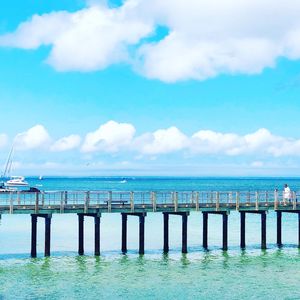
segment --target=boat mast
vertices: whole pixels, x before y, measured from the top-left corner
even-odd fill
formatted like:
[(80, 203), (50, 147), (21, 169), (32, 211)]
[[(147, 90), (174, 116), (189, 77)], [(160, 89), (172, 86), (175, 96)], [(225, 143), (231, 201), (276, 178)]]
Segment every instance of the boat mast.
[(12, 166), (12, 160), (14, 148), (14, 144), (13, 144), (9, 153), (6, 164), (3, 175), (1, 176), (5, 178), (8, 174), (10, 174)]

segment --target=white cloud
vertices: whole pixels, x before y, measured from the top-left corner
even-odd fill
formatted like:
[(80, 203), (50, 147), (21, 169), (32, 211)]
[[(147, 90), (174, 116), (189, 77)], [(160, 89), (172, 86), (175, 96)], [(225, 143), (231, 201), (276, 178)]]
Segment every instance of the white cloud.
[[(182, 157), (190, 159), (200, 156), (234, 156), (244, 157), (248, 156), (255, 157), (255, 162), (266, 157), (300, 157), (300, 139), (276, 135), (272, 133), (266, 128), (261, 128), (254, 132), (245, 135), (241, 135), (234, 133), (224, 133), (211, 130), (200, 130), (190, 136), (187, 135), (174, 126), (165, 129), (161, 129), (136, 136), (136, 129), (131, 123), (120, 123), (111, 120), (106, 123), (101, 125), (97, 130), (87, 133), (81, 146), (81, 136), (74, 134), (58, 139), (54, 143), (43, 125), (37, 125), (24, 132), (17, 135), (14, 142), (16, 149), (21, 150), (29, 150), (38, 149), (46, 151), (61, 152), (79, 148), (81, 153), (81, 159), (86, 160), (90, 160), (94, 159), (94, 153), (108, 153), (113, 157), (124, 155), (124, 161), (127, 161), (131, 154), (134, 160), (139, 161), (144, 159), (149, 160), (157, 160), (161, 154), (181, 153)], [(6, 134), (0, 134), (0, 147), (7, 145), (7, 138)]]
[(265, 155), (277, 157), (282, 156), (300, 156), (300, 140), (274, 135), (268, 130), (263, 127), (255, 132), (242, 136), (232, 133), (221, 133), (208, 130), (202, 130), (196, 133), (192, 136), (191, 149), (192, 153), (207, 154), (216, 154), (237, 156), (238, 155), (246, 155), (250, 154), (255, 155)]
[(51, 139), (46, 129), (41, 125), (36, 125), (31, 128), (26, 131), (27, 132), (20, 133), (16, 136), (15, 141), (15, 145), (18, 150), (29, 150), (39, 148), (48, 148), (50, 141), (51, 143)]
[(81, 137), (78, 135), (73, 134), (66, 137), (64, 137), (56, 141), (55, 142), (50, 148), (51, 152), (52, 151), (58, 152), (71, 150), (76, 148), (79, 147), (81, 141)]
[(0, 134), (0, 148), (1, 148), (7, 145), (8, 138), (6, 134)]
[(148, 133), (144, 134), (136, 139), (134, 143), (136, 150), (144, 154), (152, 155), (155, 154), (162, 154), (174, 152), (181, 150), (188, 147), (189, 140), (182, 132), (175, 127), (171, 127), (167, 129), (160, 129), (152, 133)]
[(162, 40), (149, 44), (145, 44), (140, 48), (141, 62), (140, 70), (148, 77), (160, 79), (169, 82), (188, 79), (197, 79), (201, 80), (216, 76), (221, 73), (234, 74), (240, 73), (247, 74), (255, 74), (261, 72), (264, 68), (274, 66), (277, 58), (283, 56), (292, 59), (300, 59), (300, 42), (299, 38), (300, 22), (297, 12), (300, 8), (300, 4), (290, 0), (283, 2), (276, 2), (268, 0), (260, 1), (243, 0), (238, 2), (230, 0), (221, 1), (213, 0), (171, 0), (161, 1), (155, 0), (150, 2), (143, 0), (143, 6), (154, 13), (159, 22), (169, 28), (170, 33)]
[(81, 10), (74, 13), (62, 12), (54, 12), (40, 16), (34, 15), (31, 20), (23, 23), (19, 26), (15, 33), (5, 35), (0, 38), (0, 45), (30, 49), (35, 49), (42, 45), (52, 45), (52, 49), (47, 60), (54, 68), (60, 71), (76, 70), (83, 71), (90, 71), (103, 69), (109, 65), (114, 63), (127, 61), (129, 58), (127, 46), (138, 43), (140, 39), (148, 35), (152, 30), (152, 24), (135, 17), (131, 12), (134, 7), (134, 1), (129, 1), (119, 9), (110, 9), (105, 5), (95, 5)]
[[(299, 16), (300, 2), (292, 0), (281, 1), (261, 0), (224, 1), (212, 0), (127, 0), (120, 7), (110, 8), (102, 1), (91, 1), (88, 7), (73, 13), (62, 11), (41, 15), (35, 15), (29, 20), (20, 24), (15, 32), (0, 36), (0, 45), (29, 49), (35, 49), (43, 45), (51, 45), (51, 51), (47, 60), (55, 69), (62, 71), (78, 70), (83, 71), (101, 70), (112, 64), (125, 62), (132, 63), (139, 72), (150, 78), (155, 78), (168, 82), (191, 79), (202, 80), (222, 74), (258, 74), (265, 68), (274, 66), (278, 57), (285, 57), (289, 59), (300, 59), (300, 20)], [(144, 38), (155, 33), (156, 26), (165, 26), (169, 31), (168, 35), (157, 40), (148, 41)]]
[(200, 130), (194, 134), (191, 138), (191, 151), (195, 153), (206, 154), (214, 154), (223, 153), (229, 155), (235, 154), (235, 153), (243, 144), (242, 138), (235, 134), (231, 133), (227, 133), (223, 134), (224, 133), (215, 132), (211, 130)]
[(118, 123), (114, 121), (109, 121), (99, 127), (96, 131), (88, 133), (85, 138), (84, 142), (81, 149), (84, 152), (93, 152), (97, 151), (108, 152), (114, 153), (127, 148), (131, 144), (133, 137), (135, 133), (135, 129), (133, 125), (126, 123)]

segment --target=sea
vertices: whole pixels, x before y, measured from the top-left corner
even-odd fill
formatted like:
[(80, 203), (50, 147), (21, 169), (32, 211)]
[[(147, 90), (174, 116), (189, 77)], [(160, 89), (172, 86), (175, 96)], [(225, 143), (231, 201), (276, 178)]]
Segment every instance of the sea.
[[(260, 250), (260, 216), (253, 214), (246, 215), (246, 250), (241, 250), (239, 246), (240, 228), (238, 212), (231, 212), (229, 216), (229, 226), (228, 251), (222, 251), (222, 228), (221, 217), (217, 215), (209, 215), (209, 250), (202, 249), (202, 216), (200, 212), (191, 212), (188, 222), (188, 254), (181, 254), (181, 218), (177, 216), (170, 216), (170, 253), (163, 254), (163, 221), (161, 213), (148, 213), (146, 218), (145, 233), (145, 255), (138, 255), (138, 217), (128, 217), (128, 254), (121, 254), (121, 214), (101, 214), (101, 254), (98, 258), (93, 255), (93, 238), (94, 230), (92, 218), (85, 217), (85, 256), (77, 256), (78, 239), (77, 214), (55, 214), (52, 218), (51, 247), (51, 257), (43, 258), (44, 234), (44, 220), (38, 220), (38, 258), (30, 259), (30, 232), (31, 224), (30, 215), (2, 215), (0, 226), (0, 299), (232, 299), (300, 299), (300, 251), (298, 247), (298, 215), (284, 213), (282, 219), (283, 248), (278, 248), (276, 244), (276, 217), (274, 212), (267, 213), (267, 250)], [(160, 177), (45, 177), (41, 180), (33, 177), (27, 179), (31, 185), (44, 190), (82, 190), (161, 191), (165, 190), (180, 191), (215, 191), (282, 190), (284, 183), (288, 184), (293, 191), (300, 190), (300, 178), (230, 178)]]

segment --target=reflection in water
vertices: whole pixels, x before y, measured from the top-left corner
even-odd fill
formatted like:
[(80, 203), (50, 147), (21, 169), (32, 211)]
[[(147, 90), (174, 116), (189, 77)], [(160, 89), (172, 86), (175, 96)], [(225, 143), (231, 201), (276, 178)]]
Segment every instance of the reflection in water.
[[(87, 299), (98, 298), (116, 299), (124, 297), (130, 299), (143, 298), (150, 299), (162, 297), (168, 299), (203, 297), (210, 299), (228, 299), (256, 297), (264, 297), (267, 288), (275, 291), (279, 298), (286, 298), (300, 296), (298, 280), (300, 265), (300, 254), (298, 249), (291, 248), (286, 250), (282, 249), (261, 251), (261, 250), (223, 252), (223, 251), (209, 251), (185, 254), (147, 254), (143, 256), (133, 254), (95, 257), (91, 256), (62, 256), (47, 258), (27, 259), (9, 259), (0, 261), (0, 293), (9, 299), (24, 298), (42, 298), (47, 294), (47, 299), (68, 298), (79, 299), (83, 297)], [(238, 281), (239, 288), (234, 288)]]

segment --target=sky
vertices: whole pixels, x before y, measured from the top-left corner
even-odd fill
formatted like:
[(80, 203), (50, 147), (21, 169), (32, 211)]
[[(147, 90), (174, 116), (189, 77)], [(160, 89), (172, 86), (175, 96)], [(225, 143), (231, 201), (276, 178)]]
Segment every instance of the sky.
[(3, 0), (0, 12), (0, 167), (4, 168), (9, 151), (14, 143), (13, 175), (129, 176), (133, 175), (202, 176), (300, 176), (300, 171), (300, 18), (300, 3), (290, 0), (283, 2), (248, 0), (236, 1), (180, 0), (151, 1), (141, 0), (111, 1), (97, 0), (59, 0), (47, 1), (25, 0)]

